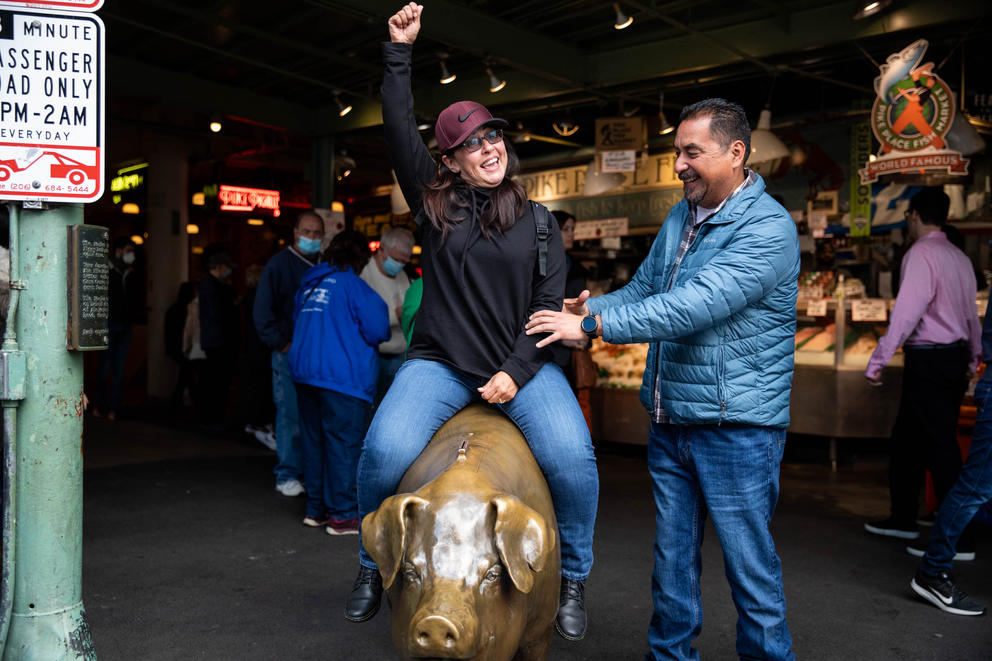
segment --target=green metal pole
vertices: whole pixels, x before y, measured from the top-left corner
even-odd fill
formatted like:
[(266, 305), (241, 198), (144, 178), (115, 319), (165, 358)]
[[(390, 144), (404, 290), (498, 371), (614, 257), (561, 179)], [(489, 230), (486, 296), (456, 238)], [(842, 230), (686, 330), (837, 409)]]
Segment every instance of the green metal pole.
[(82, 548), (82, 412), (83, 356), (67, 350), (67, 226), (83, 222), (82, 205), (68, 205), (51, 209), (22, 211), (20, 221), (19, 262), (24, 289), (20, 291), (16, 323), (17, 341), (26, 358), (25, 394), (17, 416), (17, 483), (14, 599), (9, 631), (3, 654), (3, 661), (54, 661), (96, 658), (81, 596)]

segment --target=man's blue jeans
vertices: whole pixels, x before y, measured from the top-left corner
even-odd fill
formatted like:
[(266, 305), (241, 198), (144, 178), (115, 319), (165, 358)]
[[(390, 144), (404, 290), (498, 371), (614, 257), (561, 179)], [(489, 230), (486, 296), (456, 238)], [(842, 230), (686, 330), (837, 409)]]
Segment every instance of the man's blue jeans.
[(319, 519), (326, 515), (339, 520), (353, 519), (358, 516), (356, 482), (357, 466), (370, 405), (367, 401), (345, 394), (297, 382), (296, 386), (299, 405), (300, 424), (304, 462), (305, 487), (307, 495), (306, 516)]
[[(499, 407), (521, 430), (546, 478), (553, 498), (562, 546), (562, 575), (573, 580), (586, 580), (593, 562), (592, 544), (599, 489), (597, 467), (589, 433), (580, 408), (561, 369), (553, 363), (547, 363), (521, 388), (513, 399)], [(442, 363), (419, 359), (404, 362), (377, 411), (366, 436), (358, 469), (359, 515), (363, 517), (378, 508), (382, 501), (394, 493), (403, 475), (442, 424), (470, 403), (482, 401), (477, 391), (485, 382), (463, 374)], [(375, 568), (373, 560), (361, 548), (360, 561), (363, 566)]]
[(302, 480), (302, 452), (299, 425), (298, 405), (295, 386), (288, 365), (288, 354), (275, 350), (271, 355), (273, 399), (276, 410), (275, 429), (278, 463), (274, 470), (277, 485), (293, 480)]
[(667, 659), (699, 659), (698, 651), (691, 647), (702, 628), (700, 577), (701, 571), (701, 547), (705, 518), (710, 514), (724, 554), (725, 570), (737, 612), (737, 653), (741, 659), (794, 659), (791, 637), (786, 621), (781, 566), (768, 527), (778, 499), (780, 463), (785, 443), (785, 430), (741, 425), (676, 425), (652, 423), (648, 449), (648, 465), (653, 484), (656, 517), (655, 562), (652, 580), (653, 614), (650, 625), (648, 661)]
[(983, 378), (977, 385), (974, 397), (977, 410), (971, 443), (966, 461), (955, 483), (942, 502), (932, 529), (928, 546), (920, 567), (925, 574), (935, 576), (943, 571), (950, 571), (958, 540), (980, 507), (992, 498), (992, 382)]

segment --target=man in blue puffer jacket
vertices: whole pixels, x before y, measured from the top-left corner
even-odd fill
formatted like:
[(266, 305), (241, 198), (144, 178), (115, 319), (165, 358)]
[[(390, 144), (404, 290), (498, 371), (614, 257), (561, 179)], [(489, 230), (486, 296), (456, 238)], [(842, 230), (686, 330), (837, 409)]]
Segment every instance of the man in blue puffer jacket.
[(305, 273), (295, 298), (293, 335), (288, 357), (290, 371), (296, 386), (303, 452), (303, 471), (307, 502), (303, 525), (323, 528), (331, 535), (358, 533), (356, 472), (370, 408), (376, 388), (378, 369), (378, 345), (390, 337), (389, 315), (386, 304), (378, 294), (356, 274), (371, 257), (366, 238), (360, 232), (346, 231), (335, 236), (324, 255), (326, 261), (311, 268)]
[(676, 172), (683, 183), (685, 199), (671, 210), (644, 262), (628, 286), (602, 297), (566, 299), (563, 312), (536, 312), (528, 325), (528, 333), (553, 333), (537, 346), (558, 340), (601, 336), (609, 343), (651, 342), (640, 398), (653, 417), (647, 454), (656, 506), (655, 566), (652, 581), (653, 609), (647, 659), (699, 659), (691, 644), (701, 631), (700, 548), (705, 518), (710, 513), (723, 549), (727, 575), (738, 614), (737, 654), (742, 658), (794, 659), (786, 616), (780, 564), (768, 526), (778, 498), (780, 462), (784, 448), (792, 379), (799, 252), (796, 229), (790, 215), (765, 192), (762, 177), (744, 167), (750, 152), (750, 130), (742, 107), (720, 99), (708, 99), (684, 108), (675, 142)]

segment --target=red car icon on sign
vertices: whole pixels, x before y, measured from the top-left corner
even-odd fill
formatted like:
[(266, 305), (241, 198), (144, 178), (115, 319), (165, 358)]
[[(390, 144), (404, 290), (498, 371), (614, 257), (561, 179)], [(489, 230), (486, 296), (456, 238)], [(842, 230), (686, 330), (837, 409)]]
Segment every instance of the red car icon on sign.
[(45, 151), (35, 156), (30, 150), (27, 155), (28, 158), (34, 157), (30, 162), (22, 166), (18, 164), (17, 159), (8, 159), (0, 160), (0, 182), (7, 181), (13, 173), (22, 171), (29, 168), (39, 159), (45, 155)]
[(87, 179), (96, 179), (99, 174), (99, 169), (97, 165), (85, 165), (66, 156), (53, 152), (45, 152), (45, 154), (54, 157), (59, 163), (51, 165), (50, 176), (53, 178), (67, 178), (71, 184), (78, 185)]

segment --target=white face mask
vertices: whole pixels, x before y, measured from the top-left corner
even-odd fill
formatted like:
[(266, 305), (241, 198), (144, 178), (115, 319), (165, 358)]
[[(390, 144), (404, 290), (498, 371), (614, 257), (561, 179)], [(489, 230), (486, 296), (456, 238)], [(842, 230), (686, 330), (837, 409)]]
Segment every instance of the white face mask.
[(129, 265), (133, 264), (135, 262), (136, 256), (134, 252), (125, 252), (122, 256), (122, 260), (124, 264)]

